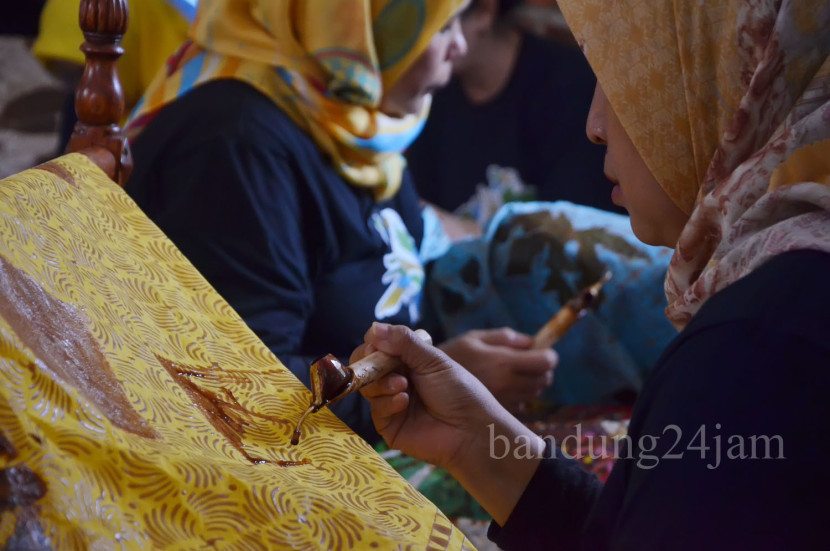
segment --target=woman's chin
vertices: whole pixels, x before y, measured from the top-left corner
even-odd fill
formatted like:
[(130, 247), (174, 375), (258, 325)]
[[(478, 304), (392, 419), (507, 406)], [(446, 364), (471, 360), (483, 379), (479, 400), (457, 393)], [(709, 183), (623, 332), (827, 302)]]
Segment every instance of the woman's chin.
[(611, 201), (616, 205), (625, 208), (625, 206), (622, 202), (622, 191), (619, 185), (614, 185), (614, 186), (611, 192)]
[(405, 118), (406, 116), (419, 114), (423, 109), (425, 102), (425, 96), (419, 96), (419, 97), (406, 100), (407, 101), (390, 101), (382, 102), (379, 108), (379, 110), (389, 117), (396, 118)]
[(641, 242), (647, 245), (674, 248), (676, 244), (676, 239), (671, 239), (657, 228), (641, 221), (635, 215), (630, 215), (630, 222), (633, 233)]

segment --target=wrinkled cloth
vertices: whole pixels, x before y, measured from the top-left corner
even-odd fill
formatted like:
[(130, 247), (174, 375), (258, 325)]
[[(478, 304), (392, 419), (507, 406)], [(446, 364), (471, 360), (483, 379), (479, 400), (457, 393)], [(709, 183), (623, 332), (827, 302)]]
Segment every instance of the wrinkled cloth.
[(372, 189), (379, 200), (393, 197), (400, 185), (405, 162), (401, 153), (421, 131), (431, 102), (426, 101), (421, 112), (401, 118), (388, 117), (378, 110), (383, 95), (426, 48), (434, 34), (440, 30), (461, 6), (463, 0), (201, 0), (188, 42), (168, 62), (168, 66), (158, 75), (135, 110), (126, 131), (133, 140), (162, 107), (200, 84), (216, 79), (229, 78), (243, 80), (273, 100), (329, 155), (337, 171), (350, 183)]
[(357, 436), (325, 409), (307, 418), (299, 446), (289, 444), (296, 423), (312, 395), (266, 347), (173, 244), (103, 172), (82, 154), (72, 154), (0, 181), (0, 509), (0, 548), (7, 549), (409, 549), (470, 549), (465, 538), (436, 507), (405, 482)]
[(549, 203), (509, 203), (497, 213), (482, 238), (456, 243), (431, 266), (425, 290), (424, 323), (431, 331), (450, 337), (475, 328), (508, 326), (533, 335), (569, 300), (610, 270), (614, 277), (605, 285), (599, 307), (587, 312), (555, 346), (560, 358), (553, 385), (544, 396), (544, 401), (557, 404), (606, 404), (629, 403), (640, 389), (649, 369), (676, 332), (664, 317), (665, 300), (662, 284), (671, 255), (670, 249), (645, 245), (638, 241), (631, 230), (628, 217), (566, 202)]
[(625, 130), (662, 188), (691, 217), (681, 234), (666, 278), (669, 320), (681, 330), (710, 297), (776, 255), (798, 249), (830, 250), (830, 154), (813, 156), (817, 163), (808, 171), (787, 171), (807, 177), (791, 180), (773, 177), (782, 164), (801, 163), (799, 152), (819, 148), (830, 153), (830, 32), (830, 0), (733, 0), (715, 3), (707, 2), (626, 0), (610, 3), (597, 0), (566, 0), (559, 4)]

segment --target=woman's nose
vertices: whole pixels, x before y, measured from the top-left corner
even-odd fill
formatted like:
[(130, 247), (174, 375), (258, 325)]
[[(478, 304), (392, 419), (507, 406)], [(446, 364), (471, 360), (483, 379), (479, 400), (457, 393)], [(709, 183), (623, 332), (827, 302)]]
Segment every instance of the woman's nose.
[(607, 100), (598, 82), (597, 83), (591, 105), (586, 122), (586, 133), (589, 140), (593, 143), (605, 146), (607, 137), (606, 135), (605, 112), (606, 104)]
[(456, 20), (453, 24), (452, 32), (451, 55), (451, 59), (461, 58), (467, 54), (468, 48), (467, 42), (462, 30), (462, 28), (459, 20)]

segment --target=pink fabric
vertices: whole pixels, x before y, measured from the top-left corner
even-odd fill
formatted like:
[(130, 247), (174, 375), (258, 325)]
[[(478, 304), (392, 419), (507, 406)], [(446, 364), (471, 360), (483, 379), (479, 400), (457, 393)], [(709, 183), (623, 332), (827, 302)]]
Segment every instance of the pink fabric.
[[(816, 249), (830, 252), (830, 188), (818, 182), (802, 181), (774, 189), (769, 188), (771, 174), (797, 150), (830, 138), (830, 2), (821, 0), (807, 2), (815, 18), (805, 30), (804, 14), (796, 14), (793, 1), (740, 0), (745, 5), (739, 25), (739, 44), (744, 71), (739, 76), (749, 84), (728, 129), (721, 138), (708, 171), (700, 188), (696, 206), (678, 242), (667, 276), (665, 289), (669, 303), (666, 315), (679, 330), (684, 327), (708, 298), (778, 254), (797, 249)], [(826, 173), (830, 173), (830, 158), (826, 158)]]

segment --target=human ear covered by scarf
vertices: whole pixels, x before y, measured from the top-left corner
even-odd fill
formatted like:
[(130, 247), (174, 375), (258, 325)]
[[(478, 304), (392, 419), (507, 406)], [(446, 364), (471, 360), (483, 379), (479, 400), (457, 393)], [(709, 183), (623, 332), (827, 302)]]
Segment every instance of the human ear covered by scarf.
[(164, 106), (198, 85), (217, 79), (230, 78), (247, 82), (280, 106), (328, 154), (339, 173), (352, 184), (372, 189), (377, 200), (389, 199), (398, 191), (405, 163), (401, 153), (420, 132), (428, 111), (428, 101), (420, 114), (391, 119), (378, 110), (385, 90), (389, 89), (426, 48), (432, 38), (454, 15), (465, 0), (201, 0), (189, 41), (168, 61), (168, 65), (155, 79), (131, 117), (127, 130), (132, 140)]
[(666, 278), (667, 316), (681, 330), (709, 297), (778, 254), (796, 249), (830, 249), (830, 0), (725, 0), (717, 2), (690, 2), (686, 0), (560, 0), (559, 4), (625, 130), (664, 191), (690, 218), (680, 237)]

